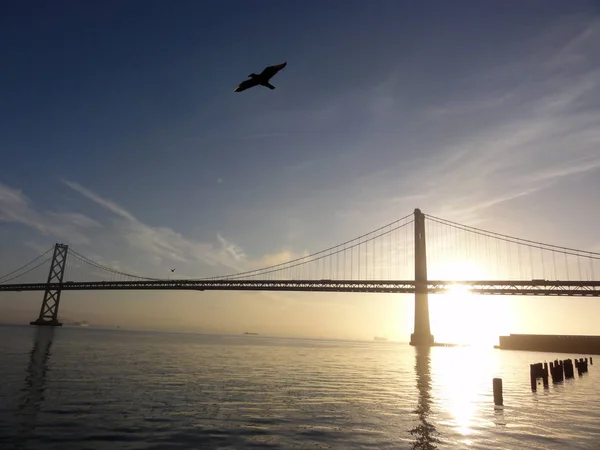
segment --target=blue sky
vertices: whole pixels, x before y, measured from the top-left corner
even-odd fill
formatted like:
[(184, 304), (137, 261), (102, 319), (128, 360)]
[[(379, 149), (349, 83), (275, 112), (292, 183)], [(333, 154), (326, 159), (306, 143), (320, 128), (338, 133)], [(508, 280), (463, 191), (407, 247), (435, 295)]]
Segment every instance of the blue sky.
[[(164, 276), (171, 265), (189, 276), (213, 275), (315, 251), (358, 235), (421, 208), (424, 212), (499, 232), (585, 249), (599, 250), (597, 194), (600, 190), (600, 52), (600, 19), (597, 1), (462, 2), (334, 1), (321, 2), (133, 1), (11, 3), (0, 13), (0, 153), (0, 273), (5, 273), (57, 241), (67, 242), (79, 252), (148, 276)], [(254, 88), (239, 94), (232, 91), (250, 73), (285, 60), (289, 65), (272, 80), (277, 90)], [(156, 302), (171, 301), (179, 294), (156, 294)], [(132, 312), (142, 299), (128, 302)]]

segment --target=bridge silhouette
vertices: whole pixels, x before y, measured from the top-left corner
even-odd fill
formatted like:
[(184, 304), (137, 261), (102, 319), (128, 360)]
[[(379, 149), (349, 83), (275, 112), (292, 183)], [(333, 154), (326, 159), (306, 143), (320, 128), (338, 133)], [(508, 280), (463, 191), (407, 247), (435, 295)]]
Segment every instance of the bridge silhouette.
[(415, 294), (415, 314), (411, 345), (426, 346), (435, 344), (430, 328), (428, 294), (444, 294), (460, 286), (474, 294), (486, 295), (555, 296), (600, 297), (600, 282), (594, 279), (600, 271), (600, 253), (575, 249), (518, 238), (465, 225), (422, 213), (418, 208), (413, 213), (358, 237), (321, 251), (270, 266), (217, 276), (179, 279), (150, 277), (124, 272), (88, 258), (65, 244), (58, 243), (27, 263), (0, 277), (0, 292), (44, 291), (39, 317), (31, 325), (60, 326), (58, 313), (62, 291), (97, 290), (234, 290), (391, 293)]

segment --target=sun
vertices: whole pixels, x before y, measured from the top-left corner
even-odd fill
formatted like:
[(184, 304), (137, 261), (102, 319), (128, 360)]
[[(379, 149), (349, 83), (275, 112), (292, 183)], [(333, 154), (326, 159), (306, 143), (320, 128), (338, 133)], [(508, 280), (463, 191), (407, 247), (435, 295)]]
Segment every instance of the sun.
[(466, 285), (457, 284), (449, 286), (445, 294), (448, 298), (458, 299), (462, 298), (467, 295), (470, 295), (471, 293), (470, 287)]
[[(468, 286), (457, 284), (452, 286), (443, 294), (429, 296), (430, 317), (431, 329), (436, 341), (442, 343), (451, 343), (490, 347), (497, 343), (505, 322), (506, 309), (500, 299), (473, 294)], [(448, 263), (431, 271), (430, 279), (463, 281), (468, 280), (481, 280), (488, 279), (486, 272), (477, 266), (459, 261), (449, 261)]]

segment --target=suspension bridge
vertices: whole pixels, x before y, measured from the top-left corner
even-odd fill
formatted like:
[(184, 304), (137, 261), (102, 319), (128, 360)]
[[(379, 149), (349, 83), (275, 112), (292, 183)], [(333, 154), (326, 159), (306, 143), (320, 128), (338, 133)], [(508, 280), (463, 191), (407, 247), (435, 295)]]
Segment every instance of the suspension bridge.
[(473, 294), (487, 295), (552, 296), (600, 297), (600, 281), (596, 281), (596, 274), (600, 273), (600, 253), (575, 249), (523, 239), (460, 224), (423, 213), (417, 208), (413, 213), (370, 232), (327, 249), (275, 265), (217, 276), (179, 279), (175, 278), (145, 277), (138, 274), (127, 273), (88, 258), (66, 244), (58, 243), (31, 261), (0, 277), (0, 292), (44, 291), (39, 317), (31, 325), (60, 326), (58, 314), (62, 291), (99, 290), (236, 290), (387, 293), (415, 294), (414, 332), (411, 336), (411, 345), (431, 345), (435, 342), (430, 330), (428, 294), (442, 294), (459, 286)]

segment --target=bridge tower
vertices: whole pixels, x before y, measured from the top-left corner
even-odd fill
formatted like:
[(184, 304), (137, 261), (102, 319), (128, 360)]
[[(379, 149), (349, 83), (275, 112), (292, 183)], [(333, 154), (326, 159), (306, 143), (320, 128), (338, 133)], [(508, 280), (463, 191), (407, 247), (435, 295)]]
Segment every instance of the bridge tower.
[(415, 256), (415, 306), (414, 331), (411, 335), (410, 345), (417, 346), (431, 346), (434, 342), (434, 338), (430, 330), (430, 322), (428, 304), (428, 286), (427, 271), (426, 248), (425, 221), (425, 215), (418, 209), (414, 209), (414, 234)]
[(30, 322), (31, 325), (46, 326), (63, 326), (58, 320), (58, 312), (61, 293), (61, 287), (63, 280), (68, 250), (68, 245), (56, 243), (54, 249), (52, 260), (48, 277), (47, 284), (54, 283), (60, 283), (59, 287), (55, 289), (47, 287), (45, 291), (39, 316), (37, 320)]

